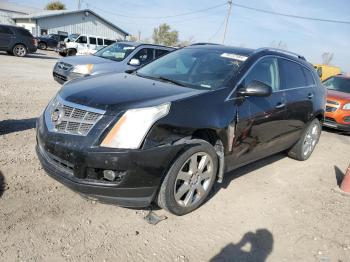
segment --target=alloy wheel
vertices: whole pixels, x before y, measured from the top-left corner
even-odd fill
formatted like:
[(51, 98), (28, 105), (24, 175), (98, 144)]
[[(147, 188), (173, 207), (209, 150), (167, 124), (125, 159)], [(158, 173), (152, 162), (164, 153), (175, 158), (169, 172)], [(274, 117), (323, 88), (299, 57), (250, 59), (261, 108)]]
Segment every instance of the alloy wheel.
[(175, 200), (180, 206), (189, 207), (194, 205), (204, 198), (207, 194), (210, 189), (210, 185), (213, 178), (214, 179), (213, 165), (213, 161), (210, 155), (204, 152), (198, 152), (189, 157), (185, 162), (181, 168), (179, 172), (175, 181), (174, 194)]
[(14, 48), (13, 53), (14, 51), (15, 55), (20, 56), (25, 56), (26, 54), (26, 48), (22, 45), (18, 45)]
[(303, 147), (303, 152), (304, 156), (311, 154), (311, 153), (315, 147), (319, 138), (320, 131), (319, 127), (316, 123), (310, 127), (307, 132), (304, 140)]

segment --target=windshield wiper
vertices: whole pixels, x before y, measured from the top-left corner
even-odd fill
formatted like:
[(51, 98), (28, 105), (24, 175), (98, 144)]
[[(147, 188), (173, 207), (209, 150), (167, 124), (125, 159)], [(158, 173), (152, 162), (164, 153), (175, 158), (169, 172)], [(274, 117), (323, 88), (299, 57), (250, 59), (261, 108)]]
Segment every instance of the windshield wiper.
[(186, 87), (186, 85), (176, 80), (171, 79), (164, 77), (160, 76), (155, 78), (158, 79), (168, 82), (181, 86)]

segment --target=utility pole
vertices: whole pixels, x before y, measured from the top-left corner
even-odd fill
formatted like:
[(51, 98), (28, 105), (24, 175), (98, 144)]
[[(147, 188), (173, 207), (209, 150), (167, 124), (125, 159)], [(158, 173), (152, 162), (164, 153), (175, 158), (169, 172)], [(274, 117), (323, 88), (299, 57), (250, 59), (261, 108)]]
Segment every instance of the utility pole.
[(226, 18), (225, 24), (225, 28), (224, 32), (223, 39), (222, 43), (224, 44), (226, 36), (227, 28), (229, 20), (231, 13), (232, 4), (232, 0), (228, 0), (228, 12)]
[(81, 8), (81, 0), (78, 0), (78, 10), (82, 9)]

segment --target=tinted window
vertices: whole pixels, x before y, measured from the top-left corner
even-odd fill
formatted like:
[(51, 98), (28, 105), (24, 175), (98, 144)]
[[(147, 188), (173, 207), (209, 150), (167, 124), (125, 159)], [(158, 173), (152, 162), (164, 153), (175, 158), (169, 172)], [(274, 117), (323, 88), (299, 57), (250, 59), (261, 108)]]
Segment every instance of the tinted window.
[(115, 43), (115, 41), (107, 39), (105, 39), (104, 42), (105, 45), (110, 45), (114, 43)]
[(146, 48), (144, 48), (140, 50), (133, 56), (134, 59), (138, 59), (140, 61), (141, 65), (148, 63), (153, 60), (153, 53), (154, 49)]
[(272, 90), (275, 91), (279, 90), (280, 83), (278, 66), (278, 62), (276, 58), (272, 58), (268, 57), (270, 58), (264, 58), (255, 65), (254, 66), (251, 70), (246, 77), (243, 82), (244, 85), (248, 85), (251, 82), (255, 80), (262, 82), (272, 87)]
[(0, 26), (0, 33), (5, 34), (13, 34), (13, 33), (8, 27)]
[(96, 38), (90, 37), (89, 38), (89, 43), (95, 45), (96, 45)]
[(314, 79), (312, 75), (312, 72), (309, 70), (305, 68), (303, 68), (304, 73), (306, 78), (306, 83), (308, 86), (311, 85), (315, 85)]
[(87, 37), (85, 36), (81, 36), (75, 41), (78, 43), (85, 43), (83, 44), (87, 43)]
[(103, 45), (103, 39), (99, 38), (97, 39), (98, 45)]
[(20, 35), (28, 37), (32, 37), (32, 35), (28, 30), (24, 29), (18, 29), (17, 31)]
[(171, 51), (159, 49), (155, 49), (155, 57), (156, 59), (170, 52)]
[(294, 62), (288, 60), (282, 59), (281, 60), (281, 67), (283, 72), (283, 76), (284, 82), (283, 89), (287, 89), (300, 87), (307, 86), (307, 83), (306, 78), (303, 71), (303, 67), (300, 65)]

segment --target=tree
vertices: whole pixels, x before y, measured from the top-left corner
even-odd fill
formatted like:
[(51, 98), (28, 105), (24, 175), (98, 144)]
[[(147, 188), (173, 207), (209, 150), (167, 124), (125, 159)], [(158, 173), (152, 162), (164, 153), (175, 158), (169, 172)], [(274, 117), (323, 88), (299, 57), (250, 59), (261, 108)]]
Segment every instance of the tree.
[(325, 52), (322, 54), (322, 58), (323, 64), (329, 65), (333, 59), (334, 55), (333, 53)]
[(157, 44), (161, 44), (169, 46), (175, 46), (178, 42), (178, 31), (175, 30), (171, 31), (170, 32), (170, 27), (168, 24), (164, 23), (157, 28), (154, 28), (153, 34), (152, 37), (154, 43)]
[(59, 1), (55, 1), (48, 3), (45, 8), (45, 10), (64, 10), (66, 9), (64, 4)]

